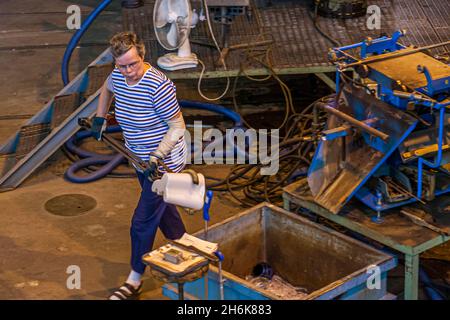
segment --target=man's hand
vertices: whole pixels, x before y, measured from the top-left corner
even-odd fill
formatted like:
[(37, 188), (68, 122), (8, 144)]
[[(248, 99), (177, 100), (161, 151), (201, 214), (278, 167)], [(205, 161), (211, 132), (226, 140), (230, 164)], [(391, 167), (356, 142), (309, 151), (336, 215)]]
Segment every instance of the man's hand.
[(148, 163), (149, 164), (149, 168), (145, 174), (147, 176), (153, 181), (158, 179), (159, 178), (159, 174), (158, 167), (159, 166), (158, 161), (162, 161), (163, 157), (161, 153), (156, 150), (156, 151), (150, 153), (150, 157)]
[(92, 122), (91, 133), (92, 131), (92, 136), (99, 141), (101, 140), (103, 132), (105, 131), (107, 124), (106, 119), (102, 117), (94, 117)]

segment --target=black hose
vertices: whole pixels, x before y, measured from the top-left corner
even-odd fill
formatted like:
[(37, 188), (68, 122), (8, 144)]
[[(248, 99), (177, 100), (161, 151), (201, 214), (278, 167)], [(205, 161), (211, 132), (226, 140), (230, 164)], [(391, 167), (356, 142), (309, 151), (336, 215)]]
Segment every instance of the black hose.
[(226, 178), (219, 181), (210, 182), (207, 176), (207, 188), (216, 191), (227, 191), (233, 198), (244, 206), (250, 207), (263, 201), (267, 201), (276, 204), (281, 204), (282, 200), (282, 188), (288, 184), (305, 175), (308, 167), (311, 162), (315, 147), (314, 140), (310, 138), (321, 131), (326, 121), (326, 115), (322, 110), (317, 109), (317, 124), (313, 130), (312, 124), (314, 120), (312, 113), (315, 109), (315, 105), (319, 102), (329, 102), (334, 101), (336, 94), (331, 94), (315, 101), (298, 113), (292, 114), (287, 120), (285, 126), (289, 126), (284, 137), (280, 141), (278, 146), (279, 150), (279, 170), (276, 175), (268, 176), (260, 175), (260, 169), (264, 166), (261, 164), (253, 164), (237, 165), (232, 167)]
[[(126, 173), (114, 173), (113, 171), (118, 165), (129, 162), (124, 157), (117, 154), (100, 154), (83, 149), (78, 145), (81, 141), (92, 136), (91, 131), (80, 131), (73, 136), (67, 141), (62, 150), (65, 154), (73, 163), (68, 169), (65, 174), (65, 178), (70, 181), (76, 183), (85, 183), (97, 180), (103, 177), (121, 178), (128, 177), (133, 177), (136, 175), (134, 170)], [(120, 126), (112, 126), (107, 128), (107, 133), (121, 132)], [(83, 176), (76, 175), (79, 170), (82, 170), (88, 174)]]
[(336, 47), (340, 47), (342, 46), (339, 41), (338, 41), (332, 37), (321, 28), (318, 23), (318, 5), (319, 4), (315, 3), (314, 13), (313, 17), (308, 11), (308, 15), (311, 19), (316, 29), (321, 35), (327, 39)]

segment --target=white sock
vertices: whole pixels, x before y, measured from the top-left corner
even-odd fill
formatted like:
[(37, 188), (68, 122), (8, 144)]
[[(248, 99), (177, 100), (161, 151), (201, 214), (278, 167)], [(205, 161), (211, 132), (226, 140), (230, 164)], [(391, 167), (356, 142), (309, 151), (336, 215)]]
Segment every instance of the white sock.
[(135, 288), (139, 287), (140, 283), (141, 283), (141, 279), (142, 275), (138, 273), (133, 270), (132, 269), (126, 281), (126, 283), (132, 284)]

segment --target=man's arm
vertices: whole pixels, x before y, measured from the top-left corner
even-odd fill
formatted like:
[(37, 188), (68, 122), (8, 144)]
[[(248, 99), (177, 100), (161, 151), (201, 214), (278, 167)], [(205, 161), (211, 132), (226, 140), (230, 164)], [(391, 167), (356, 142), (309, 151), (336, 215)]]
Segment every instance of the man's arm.
[(166, 121), (169, 127), (168, 131), (163, 137), (155, 152), (156, 155), (163, 159), (163, 158), (167, 156), (175, 146), (179, 139), (184, 135), (186, 128), (185, 124), (184, 119), (181, 112), (178, 112), (175, 116), (170, 119)]
[(93, 137), (100, 141), (102, 137), (102, 133), (106, 130), (106, 115), (110, 107), (113, 98), (111, 77), (110, 75), (103, 85), (101, 90), (97, 107), (96, 114), (93, 119), (91, 130)]
[(108, 78), (103, 85), (100, 94), (96, 114), (97, 117), (105, 117), (109, 109), (112, 102), (113, 97), (114, 97), (111, 86), (110, 81), (111, 81), (109, 76)]
[(169, 128), (167, 132), (164, 136), (157, 149), (154, 153), (157, 157), (163, 158), (167, 156), (175, 146), (178, 141), (184, 134), (186, 128), (182, 114), (176, 96), (176, 86), (169, 80), (162, 83), (155, 92), (154, 97), (154, 107), (160, 118), (168, 124)]

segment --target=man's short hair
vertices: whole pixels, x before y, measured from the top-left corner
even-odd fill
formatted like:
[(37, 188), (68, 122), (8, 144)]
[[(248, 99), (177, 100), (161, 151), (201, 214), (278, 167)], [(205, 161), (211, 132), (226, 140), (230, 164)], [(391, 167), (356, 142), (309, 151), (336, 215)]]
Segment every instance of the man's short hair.
[(145, 53), (145, 46), (142, 40), (133, 32), (125, 31), (127, 32), (121, 32), (114, 35), (110, 40), (111, 52), (114, 58), (117, 58), (123, 55), (133, 47), (135, 47), (140, 57), (144, 59)]

